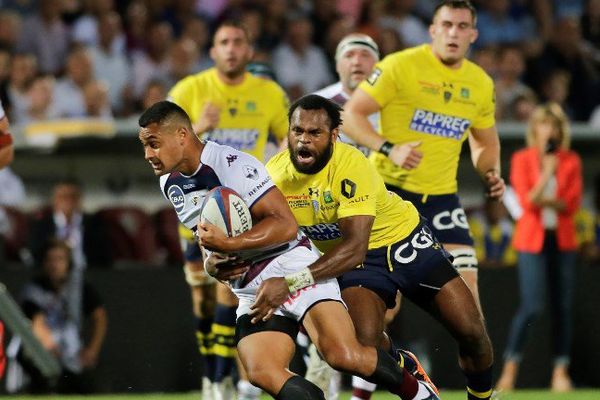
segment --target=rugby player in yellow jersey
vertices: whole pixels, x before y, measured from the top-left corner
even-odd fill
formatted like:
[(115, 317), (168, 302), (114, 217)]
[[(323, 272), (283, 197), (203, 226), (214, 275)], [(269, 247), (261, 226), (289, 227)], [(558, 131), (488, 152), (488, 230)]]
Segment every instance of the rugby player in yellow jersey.
[[(215, 67), (183, 79), (170, 90), (169, 99), (184, 109), (191, 119), (194, 131), (199, 137), (227, 145), (251, 154), (260, 160), (264, 160), (265, 147), (269, 133), (281, 140), (287, 133), (287, 118), (288, 100), (282, 88), (272, 81), (256, 77), (245, 71), (246, 67), (254, 54), (245, 27), (233, 21), (225, 21), (216, 29), (210, 54), (215, 63)], [(230, 373), (235, 355), (235, 310), (238, 300), (224, 285), (218, 284), (216, 292), (216, 307), (213, 311), (214, 281), (204, 273), (201, 254), (196, 243), (192, 240), (186, 251), (186, 263), (184, 267), (187, 281), (191, 287), (195, 314), (197, 318), (197, 334), (200, 351), (205, 357), (205, 377), (203, 381), (203, 397), (209, 398), (211, 391), (215, 400), (227, 400), (232, 397)], [(253, 389), (244, 379), (238, 383), (241, 400), (257, 398), (260, 392)], [(212, 386), (211, 381), (218, 384)]]
[[(389, 188), (414, 204), (422, 215), (427, 218), (436, 236), (454, 258), (453, 262), (469, 286), (479, 304), (477, 284), (477, 261), (465, 214), (457, 196), (457, 169), (462, 143), (468, 138), (471, 151), (472, 162), (488, 189), (488, 196), (499, 200), (506, 188), (500, 175), (499, 158), (500, 147), (494, 119), (495, 106), (493, 81), (480, 67), (465, 59), (466, 52), (477, 37), (475, 8), (466, 0), (443, 0), (435, 9), (433, 21), (429, 29), (432, 43), (412, 48), (392, 54), (376, 65), (369, 78), (362, 82), (346, 105), (344, 132), (355, 141), (372, 149), (371, 160)], [(371, 128), (366, 117), (376, 111), (381, 113), (380, 134)]]
[[(385, 308), (393, 308), (397, 290), (441, 322), (455, 338), (459, 347), (460, 365), (466, 375), (470, 398), (489, 398), (491, 393), (493, 350), (480, 312), (468, 288), (448, 259), (446, 253), (412, 204), (386, 189), (382, 178), (360, 151), (347, 144), (336, 142), (339, 131), (341, 108), (334, 103), (317, 95), (310, 95), (302, 98), (292, 105), (289, 112), (288, 150), (277, 155), (268, 162), (267, 168), (277, 186), (285, 196), (300, 227), (324, 254), (304, 271), (307, 281), (317, 281), (337, 276), (360, 342), (389, 349), (390, 345), (383, 332)], [(274, 309), (290, 295), (288, 287), (296, 283), (282, 278), (266, 279), (259, 289), (253, 309), (254, 321), (270, 316)]]

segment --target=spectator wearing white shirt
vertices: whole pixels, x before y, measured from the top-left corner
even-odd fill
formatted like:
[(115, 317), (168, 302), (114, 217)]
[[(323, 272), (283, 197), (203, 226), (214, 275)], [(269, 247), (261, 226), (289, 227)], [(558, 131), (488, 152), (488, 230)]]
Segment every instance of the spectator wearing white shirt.
[(389, 14), (381, 18), (378, 22), (381, 28), (386, 29), (394, 29), (399, 35), (401, 42), (410, 47), (419, 45), (430, 41), (429, 33), (425, 24), (418, 18), (411, 14), (415, 7), (415, 0), (395, 0), (390, 3), (389, 10)]
[(78, 118), (86, 116), (85, 103), (83, 89), (94, 77), (92, 66), (92, 61), (89, 52), (83, 47), (79, 46), (74, 48), (70, 53), (67, 59), (66, 71), (66, 75), (57, 82), (54, 91), (54, 101), (57, 114), (61, 118)]
[(95, 78), (102, 81), (107, 87), (111, 106), (114, 111), (119, 112), (123, 107), (125, 101), (124, 97), (132, 78), (131, 66), (125, 54), (115, 49), (114, 43), (122, 36), (122, 31), (121, 18), (117, 12), (109, 12), (99, 17), (98, 30), (98, 45), (93, 47), (89, 50), (93, 66)]

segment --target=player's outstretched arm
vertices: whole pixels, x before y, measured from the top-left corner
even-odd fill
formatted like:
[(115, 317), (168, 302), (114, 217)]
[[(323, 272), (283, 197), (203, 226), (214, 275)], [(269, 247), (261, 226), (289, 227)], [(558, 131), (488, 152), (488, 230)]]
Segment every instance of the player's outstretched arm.
[(360, 88), (357, 88), (349, 100), (344, 106), (344, 111), (342, 116), (343, 124), (341, 128), (343, 132), (358, 144), (369, 147), (371, 150), (378, 151), (384, 143), (385, 139), (377, 133), (368, 119), (369, 115), (380, 111), (380, 106), (370, 95)]
[(469, 137), (469, 143), (472, 161), (475, 168), (484, 181), (488, 189), (488, 195), (493, 198), (499, 199), (503, 196), (505, 189), (505, 184), (500, 174), (500, 144), (496, 127), (494, 126), (484, 129), (478, 129), (472, 128)]
[(274, 187), (253, 204), (250, 210), (255, 224), (251, 229), (238, 236), (228, 237), (219, 229), (211, 224), (198, 224), (198, 235), (200, 244), (205, 248), (223, 253), (230, 253), (239, 251), (259, 249), (287, 242), (296, 238), (298, 227), (297, 223), (289, 207), (287, 202), (278, 188)]

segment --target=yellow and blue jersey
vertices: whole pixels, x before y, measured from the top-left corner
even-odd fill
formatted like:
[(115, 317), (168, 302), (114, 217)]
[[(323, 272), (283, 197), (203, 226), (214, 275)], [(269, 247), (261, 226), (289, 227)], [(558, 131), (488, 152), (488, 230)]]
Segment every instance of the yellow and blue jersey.
[(267, 169), (275, 183), (284, 195), (300, 227), (322, 252), (326, 252), (342, 240), (342, 236), (338, 223), (340, 219), (353, 216), (366, 215), (375, 217), (369, 241), (368, 249), (372, 249), (391, 245), (407, 237), (417, 227), (420, 218), (414, 206), (387, 190), (383, 180), (365, 156), (357, 149), (345, 143), (335, 142), (331, 159), (323, 169), (315, 174), (305, 174), (297, 171), (291, 162), (289, 151), (282, 152), (273, 157), (267, 165)]
[(250, 154), (260, 160), (265, 160), (265, 146), (270, 132), (280, 141), (286, 136), (288, 128), (287, 114), (289, 102), (285, 93), (275, 82), (253, 76), (249, 73), (245, 73), (243, 82), (237, 85), (227, 85), (218, 77), (216, 68), (212, 68), (197, 74), (186, 77), (175, 85), (169, 93), (169, 99), (184, 109), (193, 123), (198, 121), (207, 103), (212, 103), (220, 108), (220, 118), (218, 127), (202, 135), (202, 139), (214, 141), (218, 143), (227, 145)]
[(370, 158), (386, 183), (414, 193), (431, 194), (448, 194), (457, 192), (456, 176), (461, 148), (471, 128), (486, 129), (495, 125), (495, 106), (493, 81), (480, 67), (465, 59), (458, 69), (448, 68), (437, 59), (429, 45), (422, 45), (389, 55), (375, 66), (371, 75), (358, 86), (372, 97), (381, 108), (380, 133), (392, 143), (422, 142), (418, 148), (424, 155), (418, 167), (412, 170), (403, 169), (395, 165), (385, 156), (379, 153), (372, 153)]

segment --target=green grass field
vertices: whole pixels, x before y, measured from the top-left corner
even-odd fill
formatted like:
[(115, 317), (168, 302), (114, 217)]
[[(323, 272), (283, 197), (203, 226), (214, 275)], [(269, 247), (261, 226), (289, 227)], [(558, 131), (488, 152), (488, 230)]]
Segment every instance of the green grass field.
[[(38, 400), (63, 398), (69, 400), (201, 400), (199, 391), (185, 394), (145, 394), (129, 395), (125, 394), (119, 395), (77, 396), (11, 396), (6, 398), (12, 400)], [(568, 394), (556, 394), (541, 390), (522, 390), (507, 394), (496, 397), (501, 400), (600, 400), (600, 390), (578, 390)], [(444, 400), (464, 400), (466, 397), (463, 391), (441, 391), (441, 398)], [(388, 400), (397, 399), (397, 397), (387, 394), (378, 391), (372, 398), (374, 400)], [(340, 400), (348, 400), (351, 396), (347, 393), (341, 396)], [(262, 399), (268, 399), (271, 397), (263, 396)]]

